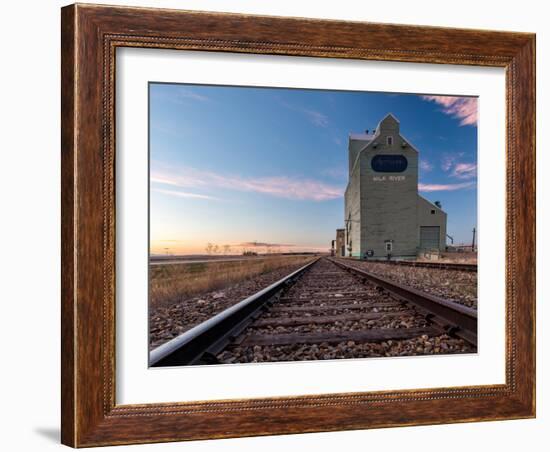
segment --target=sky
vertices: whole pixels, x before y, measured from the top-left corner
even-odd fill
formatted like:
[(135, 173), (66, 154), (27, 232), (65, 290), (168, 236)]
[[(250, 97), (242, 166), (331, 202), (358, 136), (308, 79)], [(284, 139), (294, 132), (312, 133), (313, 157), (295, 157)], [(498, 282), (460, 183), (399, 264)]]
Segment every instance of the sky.
[(469, 243), (477, 220), (477, 98), (443, 96), (340, 91), (150, 83), (149, 147), (150, 151), (150, 248), (152, 254), (204, 254), (209, 243), (220, 253), (239, 253), (243, 251), (328, 251), (336, 229), (344, 227), (344, 195), (348, 174), (348, 138), (350, 133), (362, 133), (367, 129), (372, 131), (386, 114), (391, 113), (400, 121), (401, 133), (419, 152), (419, 193), (430, 201), (440, 201), (448, 216), (447, 232), (458, 243)]

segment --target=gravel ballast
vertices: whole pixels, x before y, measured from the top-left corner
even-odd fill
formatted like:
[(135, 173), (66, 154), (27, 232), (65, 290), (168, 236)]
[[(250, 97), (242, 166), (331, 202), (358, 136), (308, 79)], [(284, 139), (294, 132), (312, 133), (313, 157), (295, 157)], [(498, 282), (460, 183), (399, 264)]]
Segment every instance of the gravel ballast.
[(360, 261), (347, 258), (344, 262), (348, 265), (367, 271), (394, 281), (400, 284), (412, 287), (425, 292), (472, 308), (477, 309), (477, 272), (465, 272), (465, 271), (391, 265), (377, 262)]

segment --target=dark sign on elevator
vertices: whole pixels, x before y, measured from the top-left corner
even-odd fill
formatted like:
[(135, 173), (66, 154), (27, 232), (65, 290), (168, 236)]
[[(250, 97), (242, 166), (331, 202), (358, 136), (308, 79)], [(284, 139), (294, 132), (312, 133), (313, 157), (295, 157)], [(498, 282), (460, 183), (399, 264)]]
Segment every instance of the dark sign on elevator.
[(385, 155), (380, 154), (374, 156), (371, 161), (371, 168), (376, 172), (383, 172), (398, 173), (403, 172), (407, 169), (408, 163), (406, 157), (402, 155), (395, 155), (391, 154)]

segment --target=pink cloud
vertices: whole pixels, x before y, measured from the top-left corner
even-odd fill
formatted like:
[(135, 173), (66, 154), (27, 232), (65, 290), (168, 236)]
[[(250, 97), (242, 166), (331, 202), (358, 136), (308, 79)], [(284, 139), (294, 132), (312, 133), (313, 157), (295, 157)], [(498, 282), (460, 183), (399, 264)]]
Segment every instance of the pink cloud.
[(422, 171), (427, 172), (431, 171), (433, 168), (433, 164), (425, 160), (420, 160), (419, 165), (419, 167)]
[(418, 186), (419, 191), (424, 192), (449, 191), (453, 191), (463, 189), (472, 188), (477, 184), (474, 181), (454, 184), (429, 184), (419, 183)]
[(219, 199), (208, 195), (198, 194), (194, 193), (177, 191), (173, 190), (166, 190), (164, 189), (154, 188), (153, 191), (160, 193), (177, 197), (196, 199), (214, 200), (218, 200)]
[(175, 170), (152, 170), (151, 182), (185, 188), (219, 188), (231, 190), (260, 193), (287, 199), (322, 201), (341, 198), (344, 191), (342, 187), (311, 179), (292, 178), (285, 176), (261, 177), (244, 177), (239, 175), (223, 174), (199, 170), (188, 167)]
[(424, 95), (426, 96), (420, 96), (425, 100), (435, 102), (443, 107), (443, 112), (460, 119), (460, 125), (477, 125), (478, 116), (477, 109), (477, 98), (471, 97), (436, 96)]
[(245, 242), (237, 245), (237, 246), (248, 247), (293, 247), (297, 245), (289, 244), (272, 243), (260, 242)]
[(444, 154), (441, 159), (441, 169), (449, 173), (450, 176), (459, 179), (471, 179), (476, 177), (477, 171), (477, 167), (476, 163), (461, 162), (457, 161), (465, 154), (462, 152), (452, 154)]
[(477, 172), (477, 165), (474, 163), (457, 163), (454, 168), (451, 176), (455, 177), (459, 179), (470, 179), (475, 177)]
[(446, 154), (442, 156), (441, 161), (441, 168), (445, 171), (449, 171), (455, 163), (457, 159), (461, 155)]

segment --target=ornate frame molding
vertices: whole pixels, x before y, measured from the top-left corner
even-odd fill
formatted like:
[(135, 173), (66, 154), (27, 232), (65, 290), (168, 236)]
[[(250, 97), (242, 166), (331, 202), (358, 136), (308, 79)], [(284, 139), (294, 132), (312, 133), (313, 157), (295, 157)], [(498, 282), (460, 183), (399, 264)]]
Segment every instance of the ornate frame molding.
[[(73, 447), (259, 435), (534, 417), (535, 413), (535, 36), (531, 34), (284, 18), (76, 4), (62, 9), (62, 442)], [(115, 404), (115, 121), (114, 101), (116, 53), (118, 46), (307, 56), (506, 67), (507, 142), (506, 285), (506, 384), (500, 385), (273, 398), (122, 406)]]

